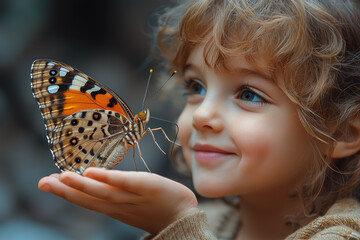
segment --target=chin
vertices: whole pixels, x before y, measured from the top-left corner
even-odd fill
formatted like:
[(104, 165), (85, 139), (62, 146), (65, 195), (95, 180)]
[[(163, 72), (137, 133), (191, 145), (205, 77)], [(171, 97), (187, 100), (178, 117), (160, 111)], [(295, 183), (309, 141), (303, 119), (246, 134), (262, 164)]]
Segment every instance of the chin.
[(204, 180), (195, 180), (194, 178), (194, 187), (197, 193), (200, 195), (204, 197), (213, 198), (224, 197), (222, 196), (230, 195), (223, 190), (225, 190), (220, 183), (214, 183), (214, 182), (203, 179)]

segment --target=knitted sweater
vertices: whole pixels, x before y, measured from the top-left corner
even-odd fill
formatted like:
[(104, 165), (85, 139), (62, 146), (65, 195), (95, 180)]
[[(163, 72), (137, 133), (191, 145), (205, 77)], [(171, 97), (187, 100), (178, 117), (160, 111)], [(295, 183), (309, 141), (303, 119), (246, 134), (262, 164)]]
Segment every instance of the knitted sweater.
[[(285, 240), (303, 240), (307, 239), (316, 240), (360, 240), (360, 202), (354, 199), (343, 199), (332, 205), (325, 215), (317, 218), (305, 226), (288, 236)], [(170, 225), (156, 236), (146, 236), (143, 240), (150, 240), (148, 239), (159, 240), (177, 239), (180, 240), (202, 240), (233, 239), (236, 235), (236, 231), (239, 225), (239, 216), (232, 219), (222, 219), (223, 223), (221, 228), (217, 227), (211, 221), (214, 216), (206, 216), (205, 211), (199, 211), (201, 212), (180, 219)], [(219, 209), (219, 211), (224, 213), (225, 209)]]

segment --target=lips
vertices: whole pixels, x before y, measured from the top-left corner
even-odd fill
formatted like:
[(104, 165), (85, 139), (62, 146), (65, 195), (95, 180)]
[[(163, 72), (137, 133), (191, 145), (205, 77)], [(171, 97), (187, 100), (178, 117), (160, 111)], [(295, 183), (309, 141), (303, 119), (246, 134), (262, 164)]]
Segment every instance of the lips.
[(196, 144), (193, 148), (195, 152), (195, 157), (196, 161), (204, 163), (209, 162), (217, 161), (222, 160), (227, 157), (234, 154), (218, 148), (212, 145), (204, 144), (206, 145), (200, 144)]

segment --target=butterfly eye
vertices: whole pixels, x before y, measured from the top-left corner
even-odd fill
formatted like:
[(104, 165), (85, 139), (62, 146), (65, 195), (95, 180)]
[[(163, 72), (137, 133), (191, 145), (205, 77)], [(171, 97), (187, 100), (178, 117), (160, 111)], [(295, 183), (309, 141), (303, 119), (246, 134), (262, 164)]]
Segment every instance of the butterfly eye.
[(144, 112), (140, 112), (138, 115), (141, 120), (144, 121), (146, 118), (146, 114)]
[(52, 70), (48, 73), (52, 76), (54, 76), (58, 73), (57, 72), (56, 70)]

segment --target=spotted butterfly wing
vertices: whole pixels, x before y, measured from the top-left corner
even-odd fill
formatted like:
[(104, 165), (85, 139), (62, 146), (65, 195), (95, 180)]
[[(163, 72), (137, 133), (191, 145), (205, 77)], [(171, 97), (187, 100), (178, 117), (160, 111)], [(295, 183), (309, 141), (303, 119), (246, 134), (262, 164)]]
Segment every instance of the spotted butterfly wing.
[(130, 147), (134, 146), (144, 134), (145, 125), (149, 117), (149, 111), (146, 110), (134, 116), (125, 102), (110, 89), (69, 65), (52, 60), (37, 60), (32, 64), (31, 73), (31, 86), (34, 97), (37, 101), (45, 123), (47, 138), (56, 165), (63, 171), (74, 171), (82, 174), (85, 169), (91, 166), (109, 168), (116, 166), (124, 157)]

